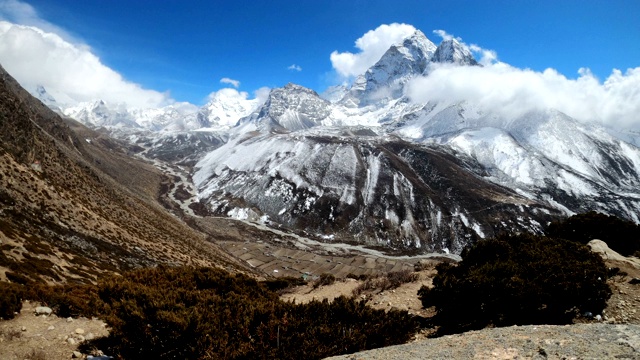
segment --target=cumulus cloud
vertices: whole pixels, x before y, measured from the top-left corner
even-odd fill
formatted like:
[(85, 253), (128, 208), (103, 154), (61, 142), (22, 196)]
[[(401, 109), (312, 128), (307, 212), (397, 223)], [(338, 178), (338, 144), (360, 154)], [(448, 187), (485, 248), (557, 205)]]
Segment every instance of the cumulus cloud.
[[(450, 34), (443, 30), (439, 29), (440, 30), (434, 30), (433, 33), (442, 38), (443, 41), (446, 41), (454, 39), (454, 36)], [(456, 40), (461, 41), (461, 39), (459, 38), (455, 38)]]
[(331, 64), (338, 74), (346, 78), (361, 75), (370, 67), (376, 63), (389, 48), (392, 45), (413, 34), (417, 30), (413, 25), (393, 23), (388, 25), (386, 24), (380, 26), (374, 30), (369, 31), (356, 41), (355, 45), (359, 52), (355, 53), (333, 51), (330, 56)]
[(223, 88), (219, 90), (212, 92), (208, 95), (207, 100), (210, 101), (218, 99), (234, 99), (240, 101), (244, 101), (249, 99), (249, 93), (244, 91), (239, 91), (235, 89), (231, 88)]
[(240, 85), (240, 81), (236, 80), (226, 77), (225, 77), (220, 80), (220, 83), (232, 85), (234, 88), (238, 88)]
[(291, 65), (286, 69), (299, 72), (303, 70), (302, 69), (299, 65), (293, 64)]
[(256, 107), (263, 104), (267, 99), (270, 92), (270, 88), (266, 87), (262, 87), (253, 92), (253, 98), (251, 98), (249, 93), (244, 91), (239, 91), (233, 88), (223, 88), (217, 91), (210, 93), (207, 98), (207, 101), (220, 100), (224, 99), (229, 100), (236, 103), (247, 103), (247, 105), (250, 100), (255, 105), (251, 105)]
[(66, 40), (78, 43), (78, 40), (77, 40), (63, 29), (55, 25), (40, 18), (36, 10), (30, 4), (16, 0), (0, 0), (0, 20), (23, 25), (33, 26), (48, 32), (57, 34)]
[(254, 91), (254, 97), (257, 101), (258, 104), (261, 105), (265, 103), (268, 98), (269, 94), (271, 90), (269, 87), (262, 87)]
[[(56, 33), (46, 31), (33, 26), (18, 25), (5, 21), (0, 21), (0, 63), (21, 85), (29, 90), (33, 90), (36, 86), (41, 85), (60, 102), (69, 104), (100, 99), (113, 103), (124, 103), (129, 106), (142, 108), (163, 106), (174, 102), (167, 94), (145, 89), (139, 85), (126, 80), (118, 73), (103, 64), (97, 56), (93, 54), (86, 45), (69, 42)], [(23, 10), (16, 11), (29, 15), (29, 6), (15, 1), (4, 1), (2, 5), (12, 4)]]
[(424, 102), (431, 100), (454, 103), (464, 101), (478, 105), (483, 111), (509, 117), (517, 117), (534, 110), (556, 109), (574, 118), (587, 122), (596, 122), (615, 128), (640, 130), (640, 67), (625, 71), (615, 70), (604, 82), (600, 82), (588, 69), (580, 69), (578, 79), (569, 79), (552, 68), (539, 72), (526, 69), (519, 69), (503, 63), (497, 62), (482, 67), (470, 66), (434, 65), (427, 76), (417, 78), (409, 82), (406, 89), (408, 95), (413, 101)]
[(481, 65), (486, 66), (490, 65), (498, 61), (497, 53), (493, 50), (483, 48), (475, 44), (470, 44), (469, 48), (473, 53), (481, 55), (478, 61)]

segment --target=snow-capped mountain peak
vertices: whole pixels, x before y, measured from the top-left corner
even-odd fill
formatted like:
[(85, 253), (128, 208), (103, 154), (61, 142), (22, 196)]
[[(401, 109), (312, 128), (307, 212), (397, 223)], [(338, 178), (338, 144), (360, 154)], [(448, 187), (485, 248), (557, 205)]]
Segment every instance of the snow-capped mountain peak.
[(44, 104), (50, 107), (58, 107), (58, 104), (55, 98), (47, 92), (47, 91), (42, 85), (38, 85), (35, 92), (35, 97), (41, 101)]
[(202, 127), (224, 127), (229, 128), (235, 126), (240, 119), (249, 115), (261, 105), (259, 99), (248, 99), (246, 93), (242, 93), (230, 88), (225, 88), (216, 92), (210, 97), (210, 101), (198, 111), (198, 120)]
[(321, 124), (331, 113), (330, 102), (321, 98), (315, 91), (293, 83), (289, 83), (281, 88), (272, 89), (266, 102), (255, 112), (250, 116), (240, 121), (243, 123), (255, 123), (259, 129), (270, 130), (280, 127), (290, 131), (295, 131), (310, 128)]
[(459, 65), (479, 65), (468, 48), (462, 44), (461, 44), (455, 39), (450, 39), (448, 40), (444, 40), (437, 48), (431, 60), (432, 62), (441, 63), (453, 63)]
[(362, 75), (358, 76), (342, 103), (348, 106), (361, 106), (377, 102), (383, 99), (396, 98), (402, 95), (402, 85), (412, 77), (423, 73), (436, 50), (436, 46), (421, 31), (417, 30), (412, 35), (406, 38), (401, 42), (393, 45), (389, 48), (376, 64), (375, 64)]

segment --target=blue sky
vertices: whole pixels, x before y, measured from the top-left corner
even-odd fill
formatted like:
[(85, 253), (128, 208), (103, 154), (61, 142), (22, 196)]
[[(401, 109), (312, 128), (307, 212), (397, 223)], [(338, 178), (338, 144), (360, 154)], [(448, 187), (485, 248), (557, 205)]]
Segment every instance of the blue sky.
[[(471, 44), (496, 51), (499, 60), (518, 68), (528, 68), (539, 71), (552, 67), (569, 78), (576, 78), (581, 67), (589, 68), (600, 79), (606, 79), (614, 68), (623, 70), (640, 66), (640, 1), (595, 1), (591, 0), (573, 1), (460, 1), (237, 1), (81, 0), (34, 0), (28, 1), (0, 0), (0, 18), (15, 23), (37, 26), (34, 16), (73, 43), (87, 45), (103, 64), (145, 89), (167, 92), (172, 99), (202, 105), (210, 93), (228, 85), (219, 83), (224, 77), (240, 81), (239, 89), (251, 93), (261, 87), (278, 87), (292, 81), (320, 92), (341, 80), (333, 68), (330, 59), (331, 52), (358, 52), (353, 43), (367, 32), (383, 24), (400, 23), (410, 24), (421, 30), (437, 45), (441, 40), (432, 30), (441, 29)], [(36, 15), (24, 16), (7, 10), (7, 5), (31, 5)], [(295, 63), (302, 71), (287, 69)]]

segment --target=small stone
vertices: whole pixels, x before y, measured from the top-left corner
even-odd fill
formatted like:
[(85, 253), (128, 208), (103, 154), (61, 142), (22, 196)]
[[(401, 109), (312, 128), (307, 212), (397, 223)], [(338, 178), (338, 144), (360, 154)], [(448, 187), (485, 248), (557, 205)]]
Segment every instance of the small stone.
[(50, 330), (54, 330), (55, 328), (55, 326), (51, 325), (46, 329), (50, 331)]
[(390, 302), (388, 302), (388, 306), (391, 307), (392, 305), (392, 303)]
[(82, 335), (77, 335), (76, 338), (79, 342), (83, 342), (85, 341), (85, 337)]
[(21, 332), (22, 330), (23, 332), (27, 330), (28, 329), (24, 326), (22, 326), (21, 328)]
[(96, 336), (92, 333), (88, 333), (85, 338), (87, 339), (85, 340), (93, 340), (95, 337)]
[(600, 321), (602, 320), (602, 316), (600, 315), (596, 315), (595, 318), (596, 321)]
[(72, 354), (72, 358), (80, 358), (84, 357), (81, 355), (83, 354), (77, 351), (74, 351)]
[(78, 334), (84, 334), (84, 330), (80, 328), (76, 328), (78, 329), (75, 329), (75, 333)]
[(66, 340), (69, 345), (76, 345), (77, 343), (77, 341), (73, 338), (69, 337), (71, 338), (69, 338)]
[(70, 317), (65, 320), (69, 323), (70, 323), (74, 321), (72, 317)]
[(52, 314), (52, 309), (49, 307), (44, 306), (40, 306), (35, 308), (35, 314), (38, 315), (42, 315), (47, 316)]

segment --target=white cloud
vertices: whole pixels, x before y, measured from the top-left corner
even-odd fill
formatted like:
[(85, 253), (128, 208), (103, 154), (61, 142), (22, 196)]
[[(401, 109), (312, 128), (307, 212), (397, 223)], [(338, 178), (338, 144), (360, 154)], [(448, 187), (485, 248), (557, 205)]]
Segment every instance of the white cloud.
[(220, 80), (220, 83), (232, 85), (234, 88), (238, 88), (240, 85), (240, 81), (236, 80), (226, 77), (225, 77)]
[(302, 69), (299, 65), (293, 64), (291, 65), (286, 69), (299, 72), (303, 70)]
[(220, 99), (224, 98), (229, 99), (235, 99), (241, 101), (247, 100), (249, 98), (249, 94), (244, 91), (239, 91), (235, 89), (231, 88), (223, 88), (213, 92), (208, 95), (208, 100), (210, 101), (216, 99)]
[(267, 99), (271, 90), (269, 87), (262, 87), (254, 91), (254, 95), (255, 99), (257, 99), (258, 104), (261, 105), (266, 102)]
[(266, 87), (262, 87), (255, 91), (254, 90), (253, 99), (250, 99), (249, 93), (244, 91), (239, 91), (233, 88), (223, 88), (217, 91), (210, 93), (207, 98), (207, 101), (211, 101), (216, 99), (220, 100), (225, 98), (225, 101), (229, 101), (239, 103), (243, 103), (249, 101), (251, 101), (258, 105), (262, 105), (267, 99), (271, 88)]
[[(446, 41), (454, 39), (454, 37), (454, 36), (450, 34), (443, 30), (434, 30), (433, 33), (442, 38), (443, 41)], [(458, 38), (455, 38), (455, 39), (459, 41), (462, 39)]]
[(485, 49), (475, 44), (471, 44), (469, 47), (470, 50), (475, 53), (480, 55), (480, 60), (478, 61), (481, 65), (486, 66), (490, 65), (496, 62), (498, 58), (496, 52), (492, 50)]
[(125, 103), (132, 107), (156, 107), (166, 105), (173, 102), (167, 94), (145, 89), (138, 84), (127, 81), (118, 73), (103, 64), (97, 56), (90, 52), (86, 46), (78, 45), (68, 42), (56, 34), (44, 31), (36, 27), (19, 25), (0, 20), (0, 63), (25, 88), (32, 90), (38, 85), (42, 85), (59, 101), (71, 103), (100, 99), (114, 103)]
[(376, 63), (389, 48), (392, 45), (413, 34), (417, 30), (412, 25), (393, 23), (388, 25), (384, 24), (375, 29), (369, 31), (356, 41), (355, 46), (359, 51), (358, 53), (344, 52), (333, 51), (330, 56), (333, 68), (343, 77), (349, 77), (361, 75), (370, 67)]
[(61, 28), (40, 18), (35, 9), (30, 4), (16, 0), (0, 0), (0, 20), (23, 25), (33, 26), (48, 32), (54, 33), (60, 36), (65, 40), (80, 43), (76, 39)]
[(429, 100), (455, 102), (465, 101), (480, 106), (483, 111), (495, 113), (508, 117), (516, 117), (535, 110), (556, 109), (581, 121), (601, 123), (610, 127), (622, 129), (640, 129), (640, 67), (628, 70), (624, 73), (617, 69), (602, 83), (587, 69), (580, 69), (578, 79), (569, 79), (552, 68), (539, 73), (528, 69), (520, 69), (498, 62), (481, 67), (469, 66), (433, 65), (429, 75), (412, 80), (407, 86), (407, 94), (413, 101), (424, 102)]

